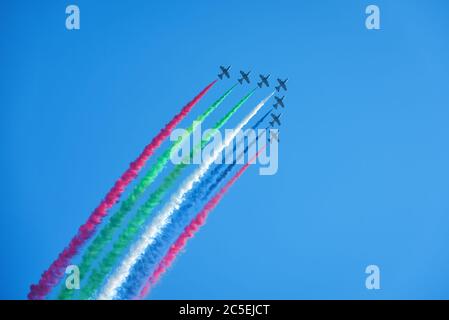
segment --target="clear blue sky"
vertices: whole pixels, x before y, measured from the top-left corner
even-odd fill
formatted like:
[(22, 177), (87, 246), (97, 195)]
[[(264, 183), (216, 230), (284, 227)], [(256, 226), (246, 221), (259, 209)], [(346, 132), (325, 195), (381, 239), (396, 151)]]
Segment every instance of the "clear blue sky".
[[(281, 136), (279, 173), (270, 177), (259, 177), (255, 166), (247, 172), (211, 216), (206, 225), (153, 292), (151, 299), (237, 298), (268, 299), (333, 298), (377, 299), (382, 298), (449, 298), (449, 150), (448, 146), (449, 130), (449, 4), (445, 1), (183, 1), (17, 1), (3, 2), (0, 14), (0, 164), (2, 177), (0, 211), (0, 298), (25, 298), (30, 284), (35, 283), (127, 166), (172, 115), (217, 75), (219, 64), (233, 64), (233, 77), (240, 68), (290, 78)], [(74, 2), (81, 9), (81, 31), (65, 30), (65, 7)], [(376, 263), (381, 269), (381, 291), (365, 290), (365, 266)], [(381, 10), (381, 31), (368, 31), (364, 25), (366, 5), (377, 4)], [(230, 85), (230, 81), (218, 84), (183, 123), (184, 127)], [(238, 89), (207, 123), (208, 127), (247, 91), (247, 87)], [(261, 92), (229, 123), (231, 128), (266, 92)]]

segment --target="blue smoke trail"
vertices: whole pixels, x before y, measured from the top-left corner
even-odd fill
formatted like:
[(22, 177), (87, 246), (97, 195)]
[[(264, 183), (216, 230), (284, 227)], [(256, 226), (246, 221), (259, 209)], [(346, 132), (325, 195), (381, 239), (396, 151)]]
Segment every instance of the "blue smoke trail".
[[(234, 161), (233, 163), (228, 165), (222, 164), (215, 167), (198, 185), (186, 195), (186, 200), (179, 209), (175, 219), (172, 219), (164, 231), (146, 251), (142, 257), (133, 267), (133, 269), (124, 285), (119, 288), (116, 299), (131, 299), (136, 296), (147, 279), (152, 273), (160, 260), (164, 257), (170, 246), (176, 239), (179, 234), (189, 223), (193, 216), (189, 213), (191, 209), (201, 201), (206, 199), (232, 170), (241, 158), (245, 156), (250, 148), (258, 141), (259, 135), (248, 145), (245, 148)], [(264, 121), (271, 111), (271, 108), (252, 128), (254, 130)], [(226, 169), (217, 177), (218, 172), (226, 165)], [(235, 145), (233, 152), (237, 149)], [(240, 143), (244, 143), (243, 139)]]
[[(209, 178), (209, 183), (213, 176), (214, 176), (226, 165), (224, 160), (222, 158), (222, 163), (217, 165), (213, 168), (211, 172), (207, 178)], [(268, 112), (261, 117), (251, 128), (252, 130), (256, 130), (260, 125), (268, 116), (272, 111), (273, 109), (272, 107)], [(234, 145), (233, 148), (232, 154), (235, 154), (237, 146), (238, 145)], [(233, 164), (235, 165), (235, 161)]]

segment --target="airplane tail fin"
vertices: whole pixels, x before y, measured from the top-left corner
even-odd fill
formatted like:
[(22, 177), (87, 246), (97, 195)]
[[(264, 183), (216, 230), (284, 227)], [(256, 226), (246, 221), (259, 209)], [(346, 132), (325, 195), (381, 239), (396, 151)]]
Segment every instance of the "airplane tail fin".
[(272, 106), (277, 110), (278, 106), (278, 103), (277, 103)]
[(223, 74), (218, 74), (218, 77), (221, 79), (223, 79)]
[(241, 85), (243, 81), (243, 79), (238, 79), (238, 81)]
[(258, 88), (262, 88), (262, 82), (258, 82), (257, 85), (260, 87)]
[(280, 86), (277, 86), (275, 87), (278, 92), (280, 91)]

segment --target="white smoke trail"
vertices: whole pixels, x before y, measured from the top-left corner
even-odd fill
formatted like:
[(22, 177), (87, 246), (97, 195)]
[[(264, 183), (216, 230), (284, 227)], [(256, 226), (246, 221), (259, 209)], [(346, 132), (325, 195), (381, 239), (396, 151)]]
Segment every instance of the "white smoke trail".
[(133, 266), (144, 253), (148, 246), (152, 244), (156, 237), (161, 233), (163, 229), (168, 223), (172, 215), (180, 206), (184, 200), (185, 196), (192, 188), (194, 184), (200, 180), (207, 171), (211, 164), (220, 156), (222, 151), (230, 144), (238, 133), (257, 113), (271, 97), (275, 93), (273, 92), (259, 103), (240, 123), (226, 139), (216, 148), (214, 148), (211, 156), (206, 158), (202, 165), (188, 177), (177, 191), (154, 219), (151, 224), (149, 224), (139, 240), (134, 244), (125, 258), (117, 269), (109, 279), (98, 296), (98, 300), (109, 300), (113, 299), (117, 292), (117, 290), (124, 282), (128, 276)]

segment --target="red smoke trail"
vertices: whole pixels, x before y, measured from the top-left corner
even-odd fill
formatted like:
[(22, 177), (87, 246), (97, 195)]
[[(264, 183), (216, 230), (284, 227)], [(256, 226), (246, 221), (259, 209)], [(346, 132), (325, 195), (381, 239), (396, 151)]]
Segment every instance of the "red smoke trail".
[(186, 246), (188, 240), (193, 237), (198, 230), (205, 224), (206, 219), (211, 211), (215, 208), (230, 188), (240, 177), (247, 169), (251, 163), (255, 161), (261, 152), (268, 146), (264, 145), (228, 182), (226, 184), (202, 209), (186, 228), (184, 230), (159, 264), (139, 294), (138, 299), (142, 299), (148, 294), (151, 287), (155, 284), (171, 265), (180, 251)]
[(87, 221), (80, 227), (77, 233), (72, 239), (67, 247), (60, 253), (58, 257), (42, 275), (37, 285), (31, 285), (28, 299), (44, 299), (53, 287), (57, 284), (64, 274), (66, 268), (69, 264), (72, 258), (77, 254), (79, 250), (94, 233), (97, 225), (101, 223), (103, 218), (107, 215), (108, 211), (119, 199), (124, 190), (138, 174), (145, 165), (149, 158), (162, 143), (171, 133), (178, 124), (190, 111), (193, 107), (209, 90), (217, 82), (217, 79), (207, 86), (175, 116), (172, 119), (146, 147), (136, 160), (130, 164), (128, 168), (116, 182), (96, 209), (91, 214)]

